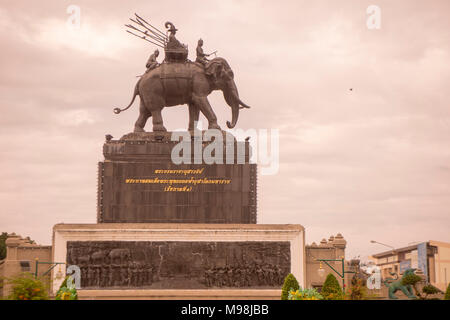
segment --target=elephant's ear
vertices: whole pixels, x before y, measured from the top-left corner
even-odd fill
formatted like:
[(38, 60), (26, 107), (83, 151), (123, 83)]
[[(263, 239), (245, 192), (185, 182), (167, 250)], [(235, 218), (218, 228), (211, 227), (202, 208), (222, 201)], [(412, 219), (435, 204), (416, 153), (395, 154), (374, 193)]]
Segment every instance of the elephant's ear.
[(218, 79), (220, 79), (223, 69), (223, 65), (217, 62), (213, 61), (209, 63), (208, 63), (205, 68), (205, 73), (206, 75), (211, 77), (215, 83)]

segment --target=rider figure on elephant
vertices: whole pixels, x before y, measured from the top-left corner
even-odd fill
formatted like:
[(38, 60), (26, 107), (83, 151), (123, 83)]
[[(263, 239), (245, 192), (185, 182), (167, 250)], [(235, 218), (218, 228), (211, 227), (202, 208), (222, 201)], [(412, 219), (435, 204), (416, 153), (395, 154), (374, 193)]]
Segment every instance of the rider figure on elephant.
[(168, 39), (169, 39), (166, 46), (167, 49), (175, 49), (184, 48), (184, 46), (175, 38), (176, 31), (178, 31), (172, 23), (168, 22), (167, 21), (166, 25), (171, 27), (168, 30), (169, 34), (170, 32)]
[[(144, 127), (147, 121), (151, 116), (153, 124), (153, 131), (168, 131), (164, 126), (161, 112), (163, 108), (187, 104), (189, 108), (189, 122), (188, 129), (193, 130), (196, 122), (198, 122), (200, 112), (208, 119), (208, 129), (221, 129), (217, 122), (217, 118), (207, 98), (213, 90), (222, 90), (226, 102), (231, 108), (232, 114), (231, 121), (226, 122), (228, 128), (234, 128), (238, 120), (240, 108), (251, 108), (240, 99), (237, 87), (234, 81), (234, 73), (225, 59), (217, 57), (209, 61), (206, 57), (212, 55), (203, 53), (203, 39), (198, 40), (197, 55), (197, 63), (193, 63), (187, 59), (188, 53), (187, 47), (179, 42), (175, 36), (177, 30), (171, 22), (166, 22), (165, 26), (169, 35), (162, 40), (165, 52), (164, 63), (158, 64), (156, 59), (158, 55), (157, 51), (150, 57), (146, 65), (147, 70), (136, 83), (131, 101), (126, 108), (114, 108), (114, 112), (117, 114), (130, 108), (138, 95), (140, 99), (139, 116), (135, 124), (134, 132), (145, 132)], [(115, 252), (111, 260), (124, 257), (117, 257)], [(161, 37), (162, 31), (157, 37)]]
[(146, 64), (146, 67), (147, 69), (145, 73), (146, 73), (158, 66), (159, 64), (156, 59), (159, 55), (159, 51), (157, 48), (152, 55), (149, 58)]
[(195, 62), (201, 63), (201, 64), (205, 65), (207, 64), (209, 60), (206, 57), (210, 56), (212, 54), (205, 54), (202, 47), (203, 45), (203, 40), (201, 39), (198, 40), (198, 45), (196, 49), (196, 53), (197, 57)]

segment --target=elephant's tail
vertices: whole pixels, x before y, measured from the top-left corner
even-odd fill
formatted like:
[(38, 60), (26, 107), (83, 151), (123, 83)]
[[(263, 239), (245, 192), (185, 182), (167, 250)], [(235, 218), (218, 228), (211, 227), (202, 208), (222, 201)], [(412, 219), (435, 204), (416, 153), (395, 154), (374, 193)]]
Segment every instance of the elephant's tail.
[(121, 112), (126, 110), (130, 108), (134, 102), (137, 95), (138, 97), (139, 93), (138, 87), (141, 80), (142, 79), (139, 79), (135, 86), (134, 93), (132, 99), (130, 103), (126, 108), (122, 109), (118, 108), (114, 108), (114, 110), (113, 110), (115, 114), (119, 114)]

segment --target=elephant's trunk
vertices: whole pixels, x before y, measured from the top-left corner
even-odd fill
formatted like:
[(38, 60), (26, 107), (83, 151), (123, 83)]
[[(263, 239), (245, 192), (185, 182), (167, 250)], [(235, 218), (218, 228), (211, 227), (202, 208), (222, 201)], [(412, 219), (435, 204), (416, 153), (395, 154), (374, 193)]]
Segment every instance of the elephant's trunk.
[(227, 127), (231, 129), (232, 128), (234, 128), (237, 122), (239, 114), (239, 107), (238, 105), (236, 109), (236, 107), (232, 107), (232, 119), (231, 124), (228, 120), (227, 123)]
[(228, 82), (226, 87), (223, 93), (224, 93), (224, 97), (227, 103), (232, 109), (232, 117), (231, 124), (228, 120), (227, 125), (229, 129), (234, 128), (237, 122), (239, 115), (239, 105), (241, 101), (240, 102), (238, 91), (236, 86), (233, 80), (232, 80)]

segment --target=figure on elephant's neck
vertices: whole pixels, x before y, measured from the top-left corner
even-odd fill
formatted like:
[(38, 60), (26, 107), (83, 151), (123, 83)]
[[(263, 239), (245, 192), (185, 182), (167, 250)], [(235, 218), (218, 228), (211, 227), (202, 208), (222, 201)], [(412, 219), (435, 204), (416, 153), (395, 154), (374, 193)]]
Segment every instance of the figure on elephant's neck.
[(147, 67), (146, 73), (158, 66), (157, 58), (159, 55), (159, 51), (157, 48), (152, 55), (149, 58), (146, 64), (146, 69)]
[(205, 57), (210, 56), (210, 54), (205, 54), (202, 47), (203, 45), (203, 40), (201, 39), (198, 40), (198, 45), (196, 51), (197, 56), (196, 61), (196, 62), (206, 65), (209, 60)]

